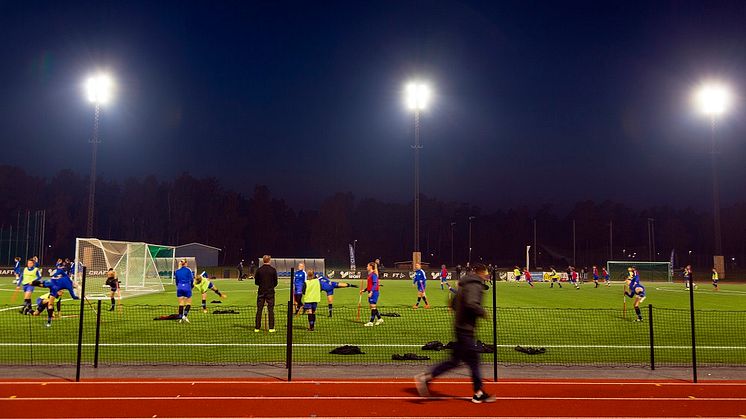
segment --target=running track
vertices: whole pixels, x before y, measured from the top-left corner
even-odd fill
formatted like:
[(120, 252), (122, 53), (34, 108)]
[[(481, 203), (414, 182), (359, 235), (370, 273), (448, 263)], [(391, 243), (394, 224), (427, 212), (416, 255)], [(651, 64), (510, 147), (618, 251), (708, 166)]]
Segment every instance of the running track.
[(525, 417), (567, 416), (574, 417), (679, 417), (683, 416), (724, 417), (746, 417), (746, 382), (712, 382), (692, 384), (682, 382), (622, 381), (527, 381), (511, 380), (485, 384), (488, 391), (498, 395), (497, 403), (474, 406), (467, 398), (471, 390), (469, 381), (445, 379), (432, 385), (433, 398), (427, 401), (418, 397), (410, 380), (335, 380), (286, 382), (270, 380), (154, 380), (122, 379), (108, 381), (86, 381), (79, 383), (60, 381), (0, 381), (0, 417), (28, 418), (53, 417), (58, 418), (81, 417), (238, 417), (247, 416), (270, 417), (286, 416), (295, 417), (492, 417), (496, 416)]

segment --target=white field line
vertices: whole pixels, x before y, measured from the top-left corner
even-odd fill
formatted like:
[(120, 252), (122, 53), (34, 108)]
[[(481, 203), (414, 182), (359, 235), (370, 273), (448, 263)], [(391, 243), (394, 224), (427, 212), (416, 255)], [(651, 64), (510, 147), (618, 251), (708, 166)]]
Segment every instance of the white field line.
[(19, 309), (23, 307), (24, 306), (18, 306), (14, 307), (9, 307), (1, 309), (0, 308), (0, 312), (2, 312), (12, 310)]
[[(746, 295), (746, 291), (730, 290), (725, 289), (721, 289), (717, 292), (711, 291), (713, 292), (708, 292), (708, 295), (713, 295), (713, 296), (725, 294), (733, 294), (737, 295), (742, 296)], [(666, 288), (656, 287), (655, 290), (660, 291), (669, 292), (684, 293), (689, 294), (690, 291), (685, 289), (680, 289)], [(698, 291), (694, 290), (700, 295), (702, 295), (702, 290)]]

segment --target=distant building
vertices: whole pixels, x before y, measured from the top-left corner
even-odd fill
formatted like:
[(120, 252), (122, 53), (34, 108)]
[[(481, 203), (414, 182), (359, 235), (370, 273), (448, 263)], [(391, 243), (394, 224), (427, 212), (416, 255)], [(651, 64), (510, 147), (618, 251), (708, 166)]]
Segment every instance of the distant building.
[(183, 257), (195, 257), (198, 267), (213, 267), (219, 265), (218, 260), (220, 250), (219, 248), (195, 242), (178, 246), (176, 247), (175, 254), (176, 258)]

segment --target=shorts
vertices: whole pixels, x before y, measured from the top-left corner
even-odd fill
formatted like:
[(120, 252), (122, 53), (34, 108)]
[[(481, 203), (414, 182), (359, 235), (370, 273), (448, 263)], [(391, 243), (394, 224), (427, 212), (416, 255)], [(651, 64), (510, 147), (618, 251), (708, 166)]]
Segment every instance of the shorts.
[(593, 279), (594, 281), (598, 281), (599, 279), (599, 277), (598, 276), (594, 276)]
[(307, 303), (304, 303), (304, 310), (312, 310), (315, 312), (317, 308), (318, 303), (316, 302), (311, 302)]
[(110, 290), (113, 294), (114, 293), (117, 291), (117, 287), (115, 286), (111, 287), (110, 285)]
[(187, 289), (177, 288), (177, 297), (180, 298), (191, 298), (192, 296), (192, 291), (191, 289)]
[(417, 287), (418, 292), (425, 292), (425, 284), (421, 283), (419, 283), (418, 282)]
[(32, 284), (25, 284), (23, 285), (22, 285), (24, 294), (25, 293), (28, 292), (33, 292), (35, 288)]
[(368, 299), (369, 304), (377, 304), (377, 302), (379, 298), (379, 291), (373, 291)]
[(440, 278), (441, 282), (442, 283), (448, 282), (447, 281), (447, 277), (442, 277)]
[(211, 282), (209, 282), (207, 289), (210, 290), (214, 288), (214, 284)]

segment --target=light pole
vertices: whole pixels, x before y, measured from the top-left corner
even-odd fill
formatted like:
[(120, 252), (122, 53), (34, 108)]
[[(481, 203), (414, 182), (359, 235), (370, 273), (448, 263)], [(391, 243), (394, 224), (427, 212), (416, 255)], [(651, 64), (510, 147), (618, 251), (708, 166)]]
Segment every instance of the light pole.
[(414, 81), (407, 84), (405, 88), (405, 102), (408, 109), (414, 112), (414, 145), (412, 146), (414, 150), (414, 241), (412, 262), (412, 266), (421, 261), (420, 242), (419, 238), (420, 234), (420, 226), (419, 211), (420, 203), (419, 180), (419, 153), (422, 148), (420, 141), (420, 113), (427, 108), (431, 95), (430, 89), (427, 84), (418, 81)]
[(477, 218), (474, 216), (470, 216), (468, 217), (469, 225), (469, 238), (468, 259), (468, 266), (471, 267), (472, 251), (472, 222)]
[(87, 237), (93, 237), (94, 223), (95, 194), (96, 182), (97, 152), (97, 147), (100, 142), (99, 133), (99, 126), (101, 106), (109, 102), (111, 98), (112, 88), (112, 82), (109, 76), (105, 74), (98, 74), (89, 78), (86, 82), (85, 87), (87, 98), (95, 107), (93, 133), (92, 137), (90, 141), (92, 145), (92, 154), (89, 190), (88, 211), (87, 226), (86, 231)]
[(717, 161), (717, 157), (718, 153), (716, 143), (716, 124), (718, 117), (722, 116), (727, 111), (731, 101), (731, 96), (727, 87), (720, 83), (714, 82), (708, 82), (701, 85), (696, 91), (694, 97), (697, 106), (702, 113), (710, 118), (711, 128), (711, 153), (712, 175), (713, 207), (714, 235), (714, 254), (713, 258), (714, 266), (720, 274), (721, 279), (725, 277), (725, 270), (724, 259), (722, 253), (722, 242), (720, 216), (720, 200)]
[(655, 218), (648, 218), (648, 243), (649, 257), (649, 261), (654, 261), (655, 255)]
[(451, 222), (450, 225), (451, 245), (451, 266), (454, 266), (454, 228), (456, 224), (455, 222)]

